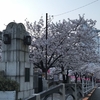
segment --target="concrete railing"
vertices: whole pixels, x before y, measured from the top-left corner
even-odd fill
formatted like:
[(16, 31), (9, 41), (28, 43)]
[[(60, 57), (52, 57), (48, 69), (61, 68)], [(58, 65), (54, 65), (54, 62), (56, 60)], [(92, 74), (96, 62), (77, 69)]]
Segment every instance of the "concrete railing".
[(76, 84), (65, 84), (65, 94), (69, 94), (70, 95), (76, 100)]
[(86, 83), (82, 84), (84, 83), (80, 84), (82, 83), (76, 83), (78, 84), (74, 83), (72, 84), (66, 84), (65, 87), (65, 94), (70, 94), (73, 98), (75, 100), (79, 100), (89, 93), (89, 92), (93, 90), (94, 87), (91, 82), (91, 84)]
[(78, 100), (82, 98), (82, 84), (78, 84), (75, 83), (71, 84), (66, 84), (65, 87), (65, 94), (68, 94), (72, 96), (73, 98), (73, 100)]
[(57, 100), (53, 97), (57, 95), (53, 95), (55, 94), (58, 94), (59, 96), (59, 100), (68, 100), (69, 95), (70, 96), (74, 99), (72, 100), (80, 100), (81, 99), (93, 89), (94, 87), (92, 83), (81, 83), (83, 84), (79, 83), (75, 84), (77, 83), (72, 83), (68, 84), (60, 84), (56, 86), (50, 88), (46, 90), (45, 90), (42, 92), (35, 94), (29, 98), (25, 100)]
[(83, 97), (89, 93), (94, 87), (94, 84), (93, 86), (90, 82), (90, 84), (85, 83), (83, 84), (82, 85), (82, 93)]
[(60, 98), (60, 100), (65, 100), (65, 85), (64, 84), (60, 84), (56, 86), (51, 88), (39, 93), (35, 94), (29, 98), (25, 100), (48, 100), (48, 98), (52, 97), (51, 98), (53, 99), (49, 99), (52, 100), (56, 100), (54, 99), (53, 98), (54, 95), (52, 94), (59, 94)]

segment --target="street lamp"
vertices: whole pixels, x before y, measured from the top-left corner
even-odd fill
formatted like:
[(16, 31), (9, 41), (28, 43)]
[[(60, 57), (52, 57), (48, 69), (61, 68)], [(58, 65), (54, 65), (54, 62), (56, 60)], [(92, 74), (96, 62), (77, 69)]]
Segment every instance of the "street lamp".
[(27, 35), (28, 36), (24, 36), (24, 44), (27, 45), (31, 45), (31, 36)]
[(3, 40), (4, 44), (11, 44), (11, 38), (10, 34), (4, 34), (3, 36)]

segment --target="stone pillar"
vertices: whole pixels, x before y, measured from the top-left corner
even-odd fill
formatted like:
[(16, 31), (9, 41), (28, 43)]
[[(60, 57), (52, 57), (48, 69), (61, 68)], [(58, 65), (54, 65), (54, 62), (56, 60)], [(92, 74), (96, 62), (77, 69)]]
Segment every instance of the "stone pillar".
[(18, 93), (18, 99), (22, 98), (23, 99), (28, 97), (34, 93), (33, 86), (33, 67), (32, 63), (29, 62), (29, 52), (28, 47), (29, 47), (28, 45), (24, 43), (24, 40), (25, 36), (29, 35), (29, 34), (26, 30), (23, 24), (21, 23), (17, 24), (17, 23), (12, 22), (8, 24), (6, 28), (3, 32), (2, 34), (4, 40), (4, 34), (8, 34), (9, 35), (11, 39), (11, 43), (7, 44), (3, 43), (2, 58), (2, 62), (0, 66), (0, 70), (4, 70), (8, 78), (10, 78), (17, 81), (20, 85), (20, 89)]

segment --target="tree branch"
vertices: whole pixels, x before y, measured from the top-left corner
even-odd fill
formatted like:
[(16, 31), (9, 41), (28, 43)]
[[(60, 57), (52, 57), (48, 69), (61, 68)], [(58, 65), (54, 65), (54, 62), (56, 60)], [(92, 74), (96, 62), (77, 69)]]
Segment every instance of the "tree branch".
[(58, 57), (54, 59), (52, 63), (49, 65), (48, 69), (52, 67), (52, 65), (63, 55), (59, 55)]

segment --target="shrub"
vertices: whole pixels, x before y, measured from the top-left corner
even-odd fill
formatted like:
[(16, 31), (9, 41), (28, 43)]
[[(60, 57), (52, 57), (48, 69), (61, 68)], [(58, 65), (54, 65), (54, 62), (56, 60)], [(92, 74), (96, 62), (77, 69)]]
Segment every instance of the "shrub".
[(0, 76), (0, 91), (18, 91), (19, 89), (19, 85), (16, 81), (3, 77)]

